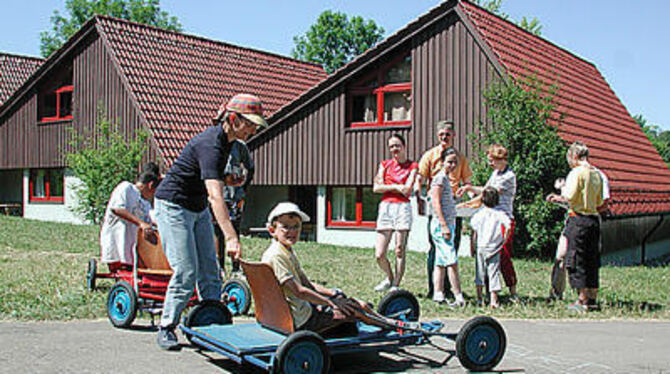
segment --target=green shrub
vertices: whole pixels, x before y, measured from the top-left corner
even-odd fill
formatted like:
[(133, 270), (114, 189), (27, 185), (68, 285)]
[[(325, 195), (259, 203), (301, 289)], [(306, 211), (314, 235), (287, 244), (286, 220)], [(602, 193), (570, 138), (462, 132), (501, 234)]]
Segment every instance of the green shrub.
[(98, 223), (102, 221), (108, 200), (114, 188), (124, 180), (131, 181), (135, 179), (139, 165), (147, 148), (146, 143), (149, 135), (144, 131), (137, 131), (133, 138), (126, 140), (119, 129), (119, 125), (111, 122), (102, 111), (99, 111), (97, 120), (92, 132), (85, 134), (71, 130), (73, 139), (70, 143), (72, 151), (67, 152), (66, 157), (67, 164), (77, 178), (83, 183), (72, 187), (78, 199), (78, 203), (73, 207), (73, 211), (90, 222)]
[(514, 204), (516, 225), (515, 240), (515, 253), (532, 256), (553, 254), (563, 225), (564, 211), (560, 208), (545, 201), (545, 196), (554, 190), (554, 182), (556, 178), (566, 176), (569, 170), (565, 157), (566, 151), (565, 143), (558, 135), (557, 128), (562, 118), (556, 115), (553, 99), (556, 87), (544, 85), (535, 78), (529, 78), (517, 84), (502, 82), (493, 82), (484, 93), (487, 106), (490, 126), (480, 122), (478, 134), (473, 134), (473, 141), (480, 146), (479, 156), (473, 164), (473, 182), (478, 185), (483, 185), (492, 171), (487, 163), (486, 152), (488, 145), (496, 143), (505, 146), (509, 151), (509, 165), (517, 176), (517, 189)]

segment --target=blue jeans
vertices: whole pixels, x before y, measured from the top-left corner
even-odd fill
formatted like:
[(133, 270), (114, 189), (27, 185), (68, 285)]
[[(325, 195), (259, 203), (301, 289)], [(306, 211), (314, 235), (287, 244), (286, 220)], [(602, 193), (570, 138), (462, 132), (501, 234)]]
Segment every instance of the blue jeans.
[(180, 314), (187, 305), (196, 284), (200, 300), (220, 300), (221, 292), (221, 281), (214, 241), (214, 233), (209, 208), (199, 212), (194, 212), (186, 209), (177, 204), (165, 200), (155, 199), (155, 216), (164, 252), (174, 273), (169, 281), (160, 323), (161, 327), (175, 327), (179, 322)]

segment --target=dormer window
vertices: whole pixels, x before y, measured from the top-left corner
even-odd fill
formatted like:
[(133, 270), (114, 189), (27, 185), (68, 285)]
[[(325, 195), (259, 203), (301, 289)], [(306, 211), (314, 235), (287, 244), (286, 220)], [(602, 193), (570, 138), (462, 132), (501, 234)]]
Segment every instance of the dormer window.
[(366, 75), (360, 82), (351, 86), (349, 92), (349, 115), (351, 128), (368, 127), (399, 126), (406, 126), (411, 124), (411, 56), (407, 55), (397, 59), (371, 74)]

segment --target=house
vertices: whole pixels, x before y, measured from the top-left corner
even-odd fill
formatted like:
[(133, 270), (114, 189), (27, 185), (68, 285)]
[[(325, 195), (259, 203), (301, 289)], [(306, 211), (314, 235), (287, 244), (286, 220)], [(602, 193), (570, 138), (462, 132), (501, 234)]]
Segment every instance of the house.
[[(318, 242), (373, 247), (375, 239), (374, 229), (378, 196), (372, 193), (372, 181), (379, 161), (388, 157), (385, 144), (391, 133), (401, 133), (407, 140), (409, 157), (416, 160), (435, 143), (434, 122), (452, 118), (457, 128), (455, 146), (471, 158), (477, 146), (468, 140), (478, 121), (487, 122), (483, 92), (493, 80), (519, 81), (530, 75), (558, 85), (556, 112), (565, 116), (558, 133), (567, 142), (582, 140), (591, 148), (591, 161), (607, 174), (611, 182), (611, 216), (603, 225), (606, 261), (623, 263), (642, 262), (670, 251), (670, 171), (594, 64), (465, 0), (446, 1), (419, 17), (360, 56), (269, 117), (270, 127), (256, 135), (249, 143), (256, 161), (255, 188), (250, 194), (246, 226), (261, 225), (267, 205), (287, 198), (297, 202), (314, 218)], [(418, 217), (410, 234), (409, 248), (419, 250), (427, 248), (426, 218)]]
[(123, 133), (130, 137), (138, 129), (147, 129), (150, 135), (148, 159), (161, 161), (163, 167), (168, 168), (191, 137), (205, 129), (221, 103), (239, 92), (254, 93), (262, 99), (266, 116), (270, 115), (325, 78), (326, 74), (320, 66), (265, 52), (107, 17), (97, 16), (90, 20), (57, 51), (46, 60), (0, 55), (2, 77), (0, 115), (0, 204), (21, 203), (24, 217), (77, 223), (83, 220), (69, 210), (75, 200), (72, 187), (78, 182), (65, 168), (64, 151), (68, 149), (69, 128), (85, 133), (91, 130), (101, 110), (112, 121), (118, 123)]

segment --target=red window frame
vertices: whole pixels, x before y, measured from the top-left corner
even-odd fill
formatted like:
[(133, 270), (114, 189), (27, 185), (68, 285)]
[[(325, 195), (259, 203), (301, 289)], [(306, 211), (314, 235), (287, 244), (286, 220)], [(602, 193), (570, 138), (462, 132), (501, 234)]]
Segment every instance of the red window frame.
[(327, 197), (326, 202), (327, 208), (326, 227), (349, 227), (372, 228), (376, 228), (376, 221), (362, 221), (363, 211), (363, 205), (362, 201), (363, 187), (357, 186), (356, 189), (355, 215), (356, 217), (355, 221), (332, 221), (332, 197), (333, 195), (332, 188), (350, 188), (353, 186), (333, 186), (331, 187), (327, 187)]
[[(50, 172), (56, 169), (31, 169), (29, 177), (29, 202), (56, 202), (60, 203), (64, 202), (65, 189), (65, 185), (64, 174), (63, 175), (63, 179), (62, 181), (63, 185), (62, 189), (63, 193), (61, 196), (51, 196), (51, 183)], [(44, 183), (45, 197), (38, 197), (34, 195), (34, 178), (36, 173), (41, 170), (45, 170)]]
[[(348, 110), (351, 128), (368, 128), (392, 126), (411, 126), (411, 120), (393, 121), (384, 121), (384, 97), (385, 93), (396, 92), (407, 92), (411, 95), (412, 91), (411, 72), (410, 75), (410, 82), (402, 83), (383, 84), (386, 73), (398, 63), (409, 55), (403, 55), (396, 58), (379, 70), (360, 79), (361, 82), (366, 82), (375, 77), (381, 86), (374, 88), (356, 87), (352, 87), (349, 91)], [(377, 122), (353, 122), (353, 97), (359, 95), (372, 95), (376, 96), (377, 112)]]
[(73, 93), (73, 85), (66, 85), (54, 91), (56, 98), (56, 115), (49, 117), (42, 117), (39, 122), (49, 122), (69, 120), (74, 119), (72, 114), (65, 116), (60, 116), (61, 108), (61, 98), (64, 93)]

